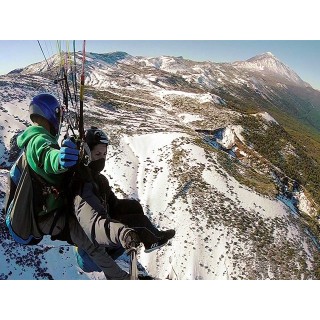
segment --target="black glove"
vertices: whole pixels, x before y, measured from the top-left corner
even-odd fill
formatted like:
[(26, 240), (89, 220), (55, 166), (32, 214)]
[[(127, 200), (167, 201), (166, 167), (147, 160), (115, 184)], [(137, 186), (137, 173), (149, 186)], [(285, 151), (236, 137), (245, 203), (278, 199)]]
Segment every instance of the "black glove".
[(140, 244), (140, 239), (137, 233), (132, 229), (129, 229), (128, 227), (124, 233), (121, 243), (124, 248), (124, 249), (129, 250), (133, 248), (137, 248)]

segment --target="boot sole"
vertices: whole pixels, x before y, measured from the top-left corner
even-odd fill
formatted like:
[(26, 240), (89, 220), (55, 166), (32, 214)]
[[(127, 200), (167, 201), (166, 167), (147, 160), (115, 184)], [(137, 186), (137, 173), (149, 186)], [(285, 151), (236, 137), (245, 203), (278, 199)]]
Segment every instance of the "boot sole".
[(168, 242), (164, 243), (158, 246), (152, 247), (154, 248), (146, 249), (144, 251), (145, 253), (149, 253), (162, 247), (166, 245)]

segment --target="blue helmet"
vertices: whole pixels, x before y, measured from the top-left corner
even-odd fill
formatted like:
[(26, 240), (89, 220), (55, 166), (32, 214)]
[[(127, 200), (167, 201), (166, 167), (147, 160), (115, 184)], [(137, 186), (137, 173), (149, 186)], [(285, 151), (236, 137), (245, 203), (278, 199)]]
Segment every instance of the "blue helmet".
[(53, 95), (46, 93), (41, 93), (34, 97), (31, 102), (29, 107), (29, 111), (31, 120), (33, 115), (37, 115), (42, 117), (46, 119), (50, 123), (54, 129), (56, 133), (58, 133), (60, 124), (62, 119), (62, 109), (57, 99)]

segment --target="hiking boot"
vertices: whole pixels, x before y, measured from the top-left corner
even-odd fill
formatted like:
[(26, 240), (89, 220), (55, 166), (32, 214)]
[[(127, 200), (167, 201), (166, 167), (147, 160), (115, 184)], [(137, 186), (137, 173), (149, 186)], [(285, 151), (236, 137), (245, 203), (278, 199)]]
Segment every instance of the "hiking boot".
[(160, 248), (166, 244), (170, 239), (174, 237), (175, 233), (175, 230), (171, 229), (164, 231), (159, 231), (158, 234), (158, 238), (155, 242), (146, 244), (144, 244), (146, 253), (149, 253), (155, 250)]
[(169, 240), (175, 236), (175, 230), (173, 229), (169, 229), (164, 231), (159, 231), (158, 234), (159, 237), (162, 237), (167, 239), (168, 240)]

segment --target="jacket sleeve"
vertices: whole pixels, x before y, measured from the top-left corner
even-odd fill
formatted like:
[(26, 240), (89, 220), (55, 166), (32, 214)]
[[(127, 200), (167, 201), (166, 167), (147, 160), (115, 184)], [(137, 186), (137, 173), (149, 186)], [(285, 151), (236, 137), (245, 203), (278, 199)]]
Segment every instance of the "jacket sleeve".
[(67, 171), (67, 169), (61, 167), (59, 163), (59, 145), (55, 144), (48, 140), (43, 137), (40, 137), (34, 141), (31, 146), (33, 150), (32, 155), (33, 153), (34, 157), (33, 161), (37, 163), (39, 167), (42, 167), (46, 174), (57, 174), (62, 173)]
[(101, 202), (99, 198), (93, 193), (93, 184), (90, 182), (86, 182), (81, 189), (76, 193), (74, 201), (75, 214), (81, 226), (92, 243), (105, 246), (111, 248), (118, 248), (121, 244), (126, 227), (124, 225), (116, 221), (111, 220)]

